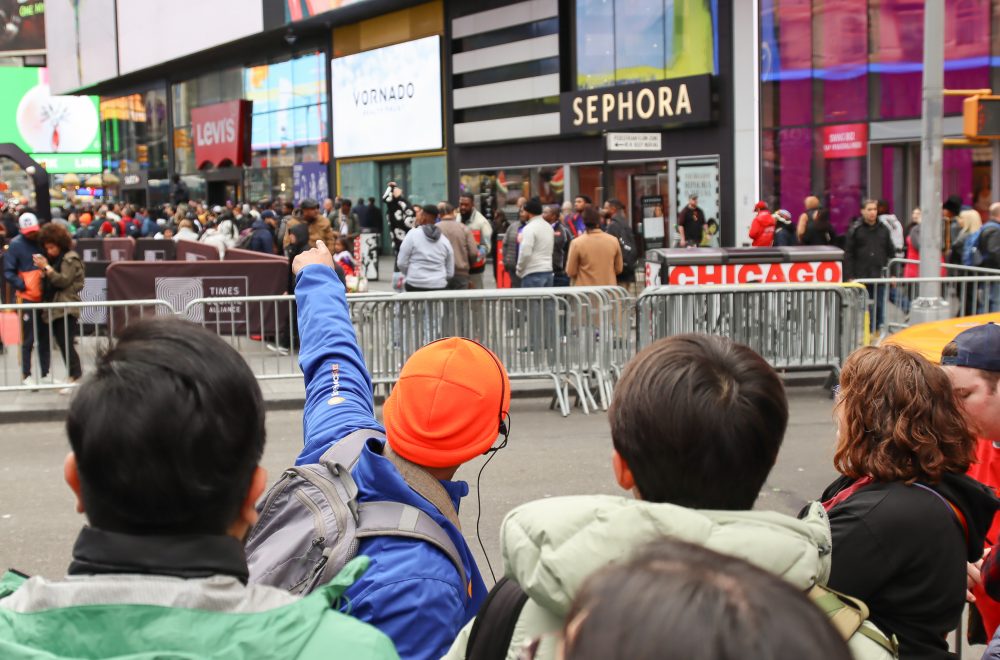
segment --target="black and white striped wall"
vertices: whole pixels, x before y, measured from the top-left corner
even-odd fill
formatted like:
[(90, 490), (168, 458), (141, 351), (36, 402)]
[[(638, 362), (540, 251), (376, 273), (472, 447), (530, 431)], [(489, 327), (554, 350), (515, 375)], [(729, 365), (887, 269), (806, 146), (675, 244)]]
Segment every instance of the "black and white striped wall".
[[(500, 7), (453, 17), (450, 23), (453, 127), (455, 145), (550, 137), (559, 135), (560, 53), (560, 24), (558, 0), (527, 0)], [(470, 2), (467, 7), (472, 10), (482, 5)]]

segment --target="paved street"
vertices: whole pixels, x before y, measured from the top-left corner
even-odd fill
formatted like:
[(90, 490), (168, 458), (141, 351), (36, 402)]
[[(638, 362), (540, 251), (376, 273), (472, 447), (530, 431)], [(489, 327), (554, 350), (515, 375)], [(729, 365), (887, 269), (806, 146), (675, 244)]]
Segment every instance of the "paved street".
[[(511, 439), (508, 447), (498, 453), (483, 474), (481, 533), (495, 571), (499, 567), (498, 528), (505, 513), (522, 502), (550, 496), (598, 492), (618, 493), (610, 468), (611, 443), (604, 413), (586, 417), (578, 412), (565, 419), (547, 409), (548, 399), (517, 399), (513, 402)], [(6, 424), (0, 434), (0, 455), (4, 456), (0, 492), (0, 567), (15, 567), (27, 573), (55, 577), (63, 574), (82, 518), (74, 512), (72, 494), (62, 481), (62, 462), (68, 447), (61, 423), (36, 423), (32, 424)], [(794, 514), (809, 497), (816, 496), (833, 477), (831, 403), (826, 393), (816, 387), (791, 389), (792, 417), (789, 432), (777, 466), (759, 501), (760, 507)], [(268, 414), (268, 440), (264, 463), (272, 480), (294, 460), (301, 442), (300, 413), (274, 412)], [(489, 581), (488, 573), (476, 540), (476, 478), (482, 459), (461, 469), (458, 476), (470, 482), (472, 491), (461, 512), (463, 527)]]

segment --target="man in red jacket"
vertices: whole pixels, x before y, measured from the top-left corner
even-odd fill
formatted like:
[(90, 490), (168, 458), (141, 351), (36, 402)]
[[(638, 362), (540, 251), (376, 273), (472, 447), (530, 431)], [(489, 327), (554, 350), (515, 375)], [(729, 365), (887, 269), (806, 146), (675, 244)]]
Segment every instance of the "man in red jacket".
[(749, 236), (752, 240), (752, 245), (756, 247), (768, 247), (772, 245), (775, 231), (775, 220), (768, 210), (767, 202), (760, 201), (755, 204), (754, 210), (757, 214), (753, 221), (750, 229)]
[[(968, 422), (978, 438), (975, 462), (968, 471), (969, 476), (997, 491), (1000, 487), (1000, 326), (990, 323), (966, 329), (942, 350), (941, 364), (950, 377), (956, 395), (960, 400)], [(992, 637), (1000, 622), (1000, 603), (996, 599), (1000, 594), (1000, 573), (997, 569), (996, 545), (1000, 539), (1000, 516), (997, 516), (987, 536), (987, 545), (993, 544), (994, 550), (984, 562), (991, 566), (983, 571), (983, 584), (975, 584), (971, 590), (985, 629), (986, 638)], [(976, 571), (970, 569), (970, 575), (975, 576)]]

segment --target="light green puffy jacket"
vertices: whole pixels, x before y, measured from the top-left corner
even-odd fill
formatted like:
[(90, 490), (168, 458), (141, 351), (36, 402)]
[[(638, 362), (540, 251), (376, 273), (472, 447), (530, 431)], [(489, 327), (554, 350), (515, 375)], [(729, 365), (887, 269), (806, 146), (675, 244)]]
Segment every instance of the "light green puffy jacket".
[[(574, 596), (589, 575), (608, 564), (624, 561), (647, 543), (664, 536), (698, 544), (721, 553), (739, 557), (786, 579), (805, 593), (816, 584), (825, 584), (829, 576), (832, 544), (828, 519), (822, 507), (814, 503), (806, 517), (800, 520), (780, 513), (764, 511), (707, 511), (639, 501), (624, 497), (598, 495), (551, 498), (528, 503), (511, 511), (502, 523), (500, 537), (506, 575), (516, 581), (530, 597), (518, 620), (507, 658), (514, 660), (522, 647), (536, 637), (560, 630)], [(863, 635), (855, 634), (848, 644), (858, 660), (886, 660), (893, 656)], [(461, 631), (445, 659), (463, 660), (473, 621)], [(555, 659), (555, 636), (544, 637), (537, 657), (543, 660)]]

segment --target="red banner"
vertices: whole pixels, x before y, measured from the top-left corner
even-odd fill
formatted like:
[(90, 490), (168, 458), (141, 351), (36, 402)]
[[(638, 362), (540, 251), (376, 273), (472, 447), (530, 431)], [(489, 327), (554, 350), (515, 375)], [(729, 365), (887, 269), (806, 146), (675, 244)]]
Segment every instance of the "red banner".
[(866, 123), (849, 124), (828, 126), (823, 127), (823, 148), (824, 158), (829, 159), (863, 157), (867, 154), (868, 132), (868, 127)]
[(251, 101), (231, 101), (191, 109), (192, 133), (196, 167), (202, 169), (210, 164), (217, 168), (250, 164), (250, 148), (249, 150), (252, 105)]

